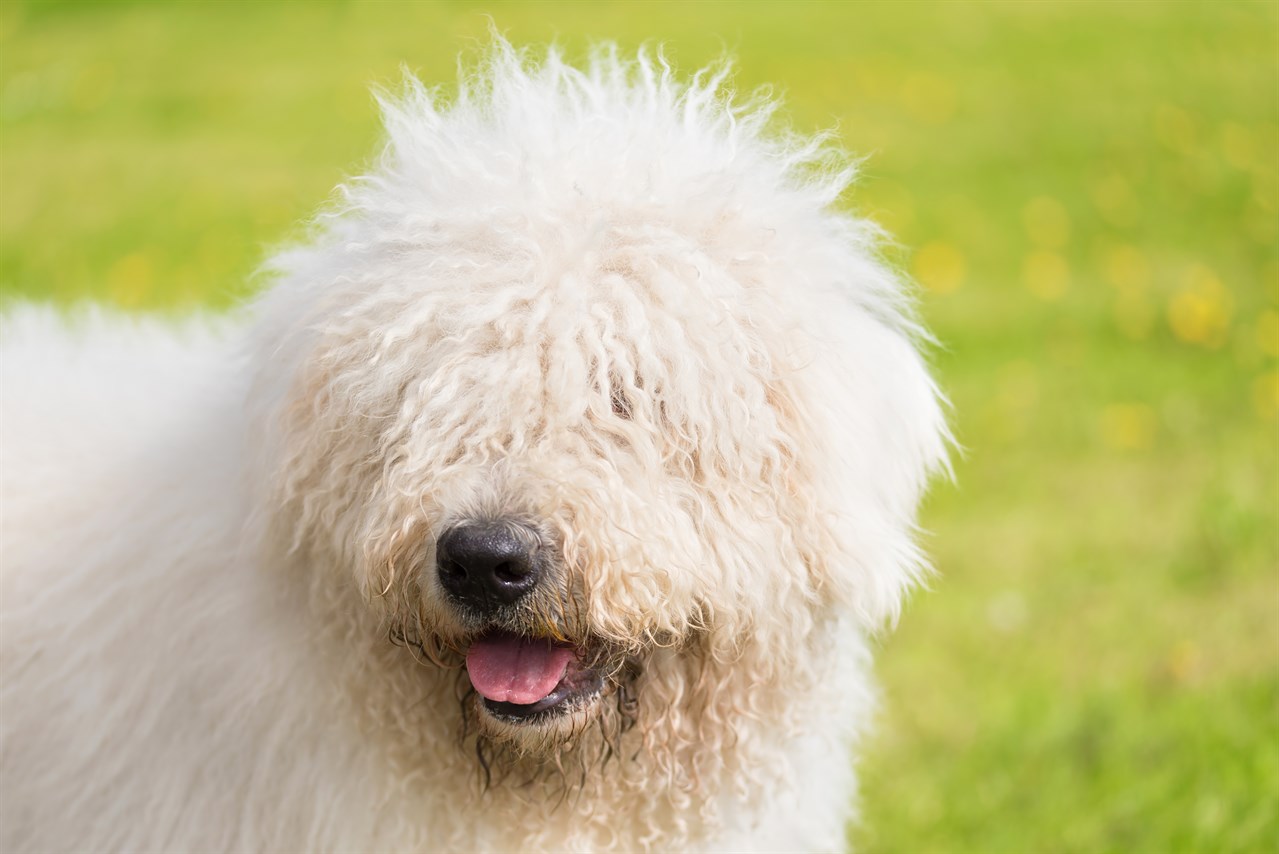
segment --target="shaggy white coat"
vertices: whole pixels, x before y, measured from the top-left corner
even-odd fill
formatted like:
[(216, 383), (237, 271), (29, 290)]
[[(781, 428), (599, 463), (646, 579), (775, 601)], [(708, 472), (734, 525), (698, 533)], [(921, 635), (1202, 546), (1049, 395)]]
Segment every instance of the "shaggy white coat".
[[(736, 103), (714, 70), (680, 83), (659, 58), (622, 59), (606, 48), (580, 71), (554, 54), (533, 62), (501, 42), (451, 102), (415, 83), (383, 104), (389, 142), (367, 176), (348, 182), (306, 242), (274, 258), (269, 288), (239, 317), (177, 325), (89, 313), (70, 324), (36, 308), (10, 312), (3, 337), (3, 619), (0, 640), (0, 850), (198, 851), (841, 849), (854, 801), (852, 746), (872, 707), (866, 636), (894, 616), (923, 565), (912, 540), (915, 508), (929, 472), (943, 461), (946, 428), (895, 278), (875, 257), (873, 228), (836, 208), (853, 170), (827, 142), (777, 131), (767, 99)], [(631, 728), (610, 701), (570, 727), (517, 734), (475, 717), (458, 674), (460, 637), (434, 576), (434, 537), (451, 521), (481, 512), (521, 512), (555, 530), (585, 596), (557, 630), (605, 640), (636, 666)]]

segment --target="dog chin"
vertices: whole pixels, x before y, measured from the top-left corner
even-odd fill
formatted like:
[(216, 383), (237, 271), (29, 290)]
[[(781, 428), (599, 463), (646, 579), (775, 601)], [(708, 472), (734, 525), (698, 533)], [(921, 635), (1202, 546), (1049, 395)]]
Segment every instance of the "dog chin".
[(550, 709), (531, 714), (510, 714), (497, 704), (477, 695), (474, 699), (481, 731), (499, 741), (513, 745), (523, 751), (553, 750), (559, 745), (574, 741), (599, 716), (603, 687), (596, 693), (573, 698)]
[(603, 671), (592, 663), (593, 659), (587, 647), (546, 637), (529, 636), (503, 630), (480, 632), (471, 639), (466, 651), (467, 672), (474, 691), (478, 717), (486, 730), (505, 739), (521, 741), (554, 739), (557, 733), (569, 738), (595, 715), (607, 683)]

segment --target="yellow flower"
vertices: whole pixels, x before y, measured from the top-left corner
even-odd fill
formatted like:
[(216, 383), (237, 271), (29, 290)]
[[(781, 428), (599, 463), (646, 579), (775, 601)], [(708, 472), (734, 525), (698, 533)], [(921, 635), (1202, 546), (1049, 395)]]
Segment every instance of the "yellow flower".
[(1023, 279), (1026, 286), (1037, 297), (1049, 301), (1055, 301), (1064, 295), (1070, 285), (1070, 272), (1068, 262), (1060, 255), (1052, 251), (1040, 250), (1028, 254), (1023, 265)]
[(1122, 292), (1133, 293), (1143, 291), (1150, 282), (1150, 268), (1148, 260), (1141, 250), (1130, 245), (1121, 245), (1108, 250), (1104, 260), (1104, 271), (1107, 279), (1111, 284)]
[(930, 290), (939, 294), (946, 294), (957, 290), (963, 282), (966, 271), (966, 261), (962, 253), (951, 244), (941, 241), (935, 241), (927, 244), (920, 249), (914, 260), (914, 274), (919, 281)]
[(1175, 336), (1182, 341), (1208, 347), (1220, 347), (1225, 341), (1233, 309), (1233, 297), (1213, 271), (1201, 265), (1196, 265), (1188, 273), (1182, 287), (1171, 299), (1168, 308), (1169, 325)]
[(919, 119), (932, 124), (943, 124), (953, 116), (956, 108), (956, 96), (954, 84), (946, 78), (934, 74), (924, 73), (917, 73), (908, 77), (903, 84), (902, 92), (903, 102), (909, 112)]
[(1192, 681), (1198, 674), (1201, 668), (1202, 656), (1200, 649), (1194, 642), (1186, 640), (1179, 643), (1170, 651), (1167, 662), (1169, 671), (1175, 680), (1182, 683)]
[(1250, 168), (1254, 161), (1255, 144), (1251, 132), (1243, 126), (1233, 122), (1227, 122), (1222, 126), (1220, 142), (1223, 156), (1227, 163), (1236, 168), (1242, 170)]
[(1157, 419), (1152, 407), (1142, 403), (1129, 403), (1127, 404), (1112, 404), (1105, 407), (1101, 417), (1101, 435), (1105, 445), (1114, 450), (1142, 450), (1151, 446), (1157, 427)]

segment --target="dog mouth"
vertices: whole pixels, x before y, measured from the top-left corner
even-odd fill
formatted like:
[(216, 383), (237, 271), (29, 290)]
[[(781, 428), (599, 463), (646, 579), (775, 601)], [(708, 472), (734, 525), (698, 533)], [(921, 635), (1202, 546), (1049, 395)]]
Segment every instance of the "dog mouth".
[(505, 631), (490, 631), (475, 639), (466, 653), (466, 667), (472, 686), (480, 697), (483, 708), (495, 718), (513, 724), (534, 724), (565, 714), (589, 704), (602, 691), (603, 679), (599, 671), (586, 663), (586, 650), (580, 646), (543, 637), (528, 637)]

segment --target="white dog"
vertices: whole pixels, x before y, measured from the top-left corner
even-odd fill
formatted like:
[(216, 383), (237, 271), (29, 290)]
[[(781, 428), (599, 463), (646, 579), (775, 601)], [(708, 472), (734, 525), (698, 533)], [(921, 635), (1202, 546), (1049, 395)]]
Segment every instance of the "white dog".
[(2, 850), (181, 851), (841, 849), (855, 798), (851, 749), (872, 705), (866, 637), (892, 617), (923, 564), (912, 540), (916, 500), (947, 444), (937, 394), (917, 353), (900, 283), (875, 259), (874, 229), (834, 208), (852, 171), (827, 142), (772, 130), (769, 101), (735, 102), (716, 71), (679, 83), (659, 58), (623, 59), (604, 49), (581, 71), (551, 54), (534, 62), (501, 41), (449, 105), (416, 83), (383, 105), (389, 142), (368, 175), (348, 183), (307, 242), (274, 258), (272, 283), (242, 317), (179, 326), (89, 314), (70, 326), (32, 308), (9, 315), (3, 353)]

